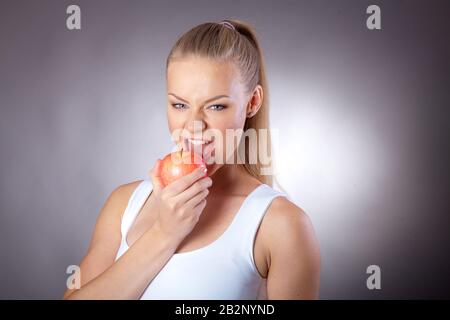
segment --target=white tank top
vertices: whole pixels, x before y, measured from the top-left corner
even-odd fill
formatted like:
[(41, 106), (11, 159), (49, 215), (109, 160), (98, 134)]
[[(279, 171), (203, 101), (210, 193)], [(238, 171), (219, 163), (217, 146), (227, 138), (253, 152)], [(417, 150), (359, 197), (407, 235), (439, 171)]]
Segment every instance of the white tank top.
[[(261, 298), (260, 288), (265, 283), (256, 268), (253, 253), (254, 241), (258, 228), (269, 205), (276, 196), (287, 196), (286, 194), (275, 190), (266, 184), (261, 184), (247, 196), (230, 224), (222, 235), (212, 243), (196, 250), (174, 254), (147, 287), (143, 293), (140, 299), (206, 300), (252, 300)], [(130, 248), (126, 241), (128, 231), (152, 190), (151, 180), (147, 179), (140, 183), (131, 196), (122, 218), (121, 229), (122, 237), (116, 260)]]

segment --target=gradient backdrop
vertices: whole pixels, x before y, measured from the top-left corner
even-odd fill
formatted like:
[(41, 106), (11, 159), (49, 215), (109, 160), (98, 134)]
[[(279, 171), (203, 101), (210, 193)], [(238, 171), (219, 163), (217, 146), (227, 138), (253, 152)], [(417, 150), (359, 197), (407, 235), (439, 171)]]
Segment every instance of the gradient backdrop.
[[(296, 203), (311, 216), (320, 242), (322, 255), (321, 299), (369, 298), (450, 298), (450, 238), (450, 169), (450, 89), (449, 1), (167, 1), (48, 1), (0, 0), (0, 298), (22, 299), (61, 298), (65, 288), (67, 266), (79, 263), (87, 248), (97, 215), (108, 195), (117, 185), (144, 178), (156, 159), (171, 149), (171, 144), (166, 120), (165, 59), (177, 37), (199, 23), (235, 18), (252, 23), (259, 35), (266, 59), (271, 98), (271, 127), (279, 130), (280, 144), (275, 148), (279, 181)], [(77, 3), (81, 8), (82, 31), (69, 31), (66, 27), (66, 7)], [(381, 6), (382, 30), (369, 31), (366, 27), (366, 9), (371, 3)], [(381, 290), (368, 290), (366, 268), (373, 263), (381, 267)]]

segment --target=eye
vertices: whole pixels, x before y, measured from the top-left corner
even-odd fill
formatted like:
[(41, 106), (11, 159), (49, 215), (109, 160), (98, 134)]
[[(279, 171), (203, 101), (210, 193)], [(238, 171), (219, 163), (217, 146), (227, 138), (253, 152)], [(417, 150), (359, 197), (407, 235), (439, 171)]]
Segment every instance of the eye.
[(219, 111), (225, 109), (226, 107), (227, 106), (216, 104), (218, 105), (211, 105), (209, 108), (215, 111)]
[(178, 109), (182, 110), (187, 108), (188, 107), (184, 104), (179, 103), (175, 103), (171, 105), (176, 109)]

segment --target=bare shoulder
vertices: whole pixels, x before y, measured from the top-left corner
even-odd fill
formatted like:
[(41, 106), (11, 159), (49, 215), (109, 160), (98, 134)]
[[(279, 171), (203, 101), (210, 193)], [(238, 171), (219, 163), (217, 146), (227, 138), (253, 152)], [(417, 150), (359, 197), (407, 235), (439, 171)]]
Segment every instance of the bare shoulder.
[(99, 248), (104, 251), (108, 251), (112, 255), (117, 248), (121, 238), (120, 227), (122, 217), (132, 193), (142, 180), (120, 185), (111, 191), (103, 205), (97, 218), (87, 253), (94, 251), (100, 251), (94, 249)]
[[(121, 220), (129, 200), (133, 192), (142, 180), (139, 180), (117, 186), (109, 195), (99, 213), (95, 227), (93, 236), (91, 240), (91, 247), (99, 243), (111, 242), (111, 237), (115, 238), (120, 237), (120, 233), (115, 232), (120, 229)], [(108, 241), (100, 241), (103, 239), (108, 239)]]
[(115, 188), (111, 193), (109, 197), (108, 202), (112, 202), (114, 206), (118, 209), (117, 212), (119, 212), (121, 217), (122, 216), (130, 198), (132, 194), (137, 187), (143, 180), (136, 180), (138, 181), (133, 181), (128, 183), (122, 184)]
[(275, 257), (281, 251), (290, 251), (291, 253), (303, 250), (313, 250), (318, 252), (318, 245), (313, 226), (309, 217), (303, 209), (285, 197), (276, 197), (268, 208), (261, 225), (263, 231), (264, 245), (271, 258)]
[(304, 210), (288, 199), (284, 197), (277, 197), (273, 201), (269, 208), (263, 221), (265, 225), (265, 246), (269, 263), (269, 268), (267, 284), (267, 293), (268, 299), (317, 299), (320, 280), (320, 251), (313, 227), (309, 217)]
[(102, 207), (96, 221), (87, 254), (95, 255), (96, 259), (99, 257), (105, 260), (112, 259), (116, 252), (119, 246), (121, 237), (120, 228), (122, 217), (132, 193), (142, 180), (119, 185), (111, 192)]
[(114, 189), (112, 193), (115, 197), (122, 198), (128, 198), (130, 197), (132, 193), (143, 180), (137, 180), (132, 182), (131, 182), (120, 185)]
[(302, 224), (305, 228), (305, 224), (310, 224), (310, 220), (308, 216), (304, 210), (285, 197), (281, 196), (280, 197), (276, 197), (268, 208), (264, 220), (268, 221), (274, 232), (278, 228), (286, 229), (285, 228), (291, 229), (294, 228), (299, 228)]

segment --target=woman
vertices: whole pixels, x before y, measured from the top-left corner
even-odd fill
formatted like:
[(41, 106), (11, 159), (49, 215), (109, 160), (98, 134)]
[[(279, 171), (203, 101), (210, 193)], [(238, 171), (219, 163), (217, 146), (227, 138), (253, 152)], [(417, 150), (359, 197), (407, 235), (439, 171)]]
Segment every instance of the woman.
[[(320, 259), (319, 249), (311, 223), (304, 211), (289, 200), (285, 194), (272, 188), (272, 176), (262, 173), (262, 163), (250, 163), (247, 150), (244, 164), (218, 160), (215, 156), (225, 154), (225, 142), (211, 138), (196, 139), (197, 135), (211, 129), (225, 137), (227, 130), (268, 129), (268, 94), (262, 53), (253, 29), (247, 24), (233, 19), (217, 23), (203, 23), (181, 36), (172, 49), (167, 60), (168, 122), (171, 133), (182, 130), (175, 143), (186, 149), (200, 149), (208, 163), (206, 168), (201, 168), (164, 187), (160, 176), (161, 160), (157, 161), (150, 173), (150, 179), (134, 182), (120, 186), (112, 192), (100, 212), (88, 251), (81, 263), (81, 288), (65, 291), (64, 299), (268, 299), (318, 299)], [(231, 153), (234, 159), (238, 148), (233, 148)]]

